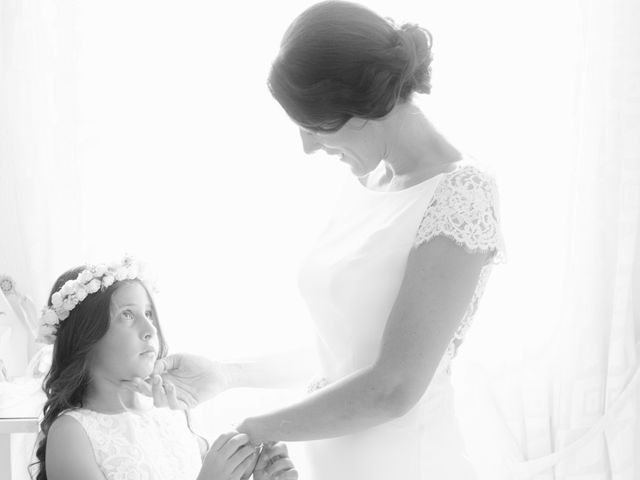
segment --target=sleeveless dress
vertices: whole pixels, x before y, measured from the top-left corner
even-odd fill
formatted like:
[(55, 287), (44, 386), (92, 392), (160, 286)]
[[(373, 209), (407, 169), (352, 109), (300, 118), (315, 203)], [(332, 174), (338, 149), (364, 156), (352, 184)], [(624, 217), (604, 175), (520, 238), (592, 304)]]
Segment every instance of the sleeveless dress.
[(81, 408), (66, 411), (62, 415), (69, 415), (78, 421), (85, 430), (93, 448), (96, 462), (107, 480), (195, 480), (199, 473), (202, 463), (198, 441), (188, 428), (184, 412), (171, 410), (166, 408), (152, 408), (142, 413), (126, 412), (115, 414), (104, 414)]
[(482, 269), (473, 297), (424, 394), (415, 406), (404, 416), (358, 433), (335, 438), (304, 442), (312, 480), (387, 480), (391, 479), (432, 480), (467, 480), (476, 478), (473, 467), (467, 458), (455, 413), (450, 364), (471, 322), (493, 265), (507, 260), (504, 243), (499, 226), (498, 193), (493, 174), (465, 156), (450, 172), (442, 173), (403, 190), (384, 192), (368, 189), (352, 176), (347, 182), (330, 221), (303, 262), (298, 274), (298, 285), (316, 328), (316, 347), (319, 359), (320, 370), (306, 389), (310, 393), (373, 363), (377, 357), (384, 328), (401, 285), (410, 249), (439, 235), (448, 237), (470, 252), (484, 251), (493, 252)]

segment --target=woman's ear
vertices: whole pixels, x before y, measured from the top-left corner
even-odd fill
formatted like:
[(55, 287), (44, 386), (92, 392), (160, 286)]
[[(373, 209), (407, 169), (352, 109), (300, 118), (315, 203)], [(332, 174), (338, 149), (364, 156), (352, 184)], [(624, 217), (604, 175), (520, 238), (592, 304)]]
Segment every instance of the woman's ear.
[(369, 121), (369, 119), (357, 117), (353, 117), (349, 119), (345, 125), (349, 128), (353, 130), (360, 130), (366, 126)]

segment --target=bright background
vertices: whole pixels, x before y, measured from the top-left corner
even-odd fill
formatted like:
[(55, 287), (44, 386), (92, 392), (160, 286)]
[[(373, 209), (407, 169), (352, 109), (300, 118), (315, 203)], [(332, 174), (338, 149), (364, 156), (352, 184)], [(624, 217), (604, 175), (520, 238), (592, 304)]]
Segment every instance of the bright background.
[[(221, 357), (281, 349), (293, 343), (308, 342), (311, 328), (296, 286), (296, 272), (303, 255), (328, 218), (335, 195), (349, 172), (333, 158), (320, 153), (305, 157), (296, 129), (267, 91), (266, 78), (285, 28), (310, 2), (181, 2), (151, 1), (24, 2), (3, 0), (4, 31), (3, 124), (2, 167), (5, 233), (0, 263), (38, 303), (43, 303), (51, 283), (60, 272), (79, 262), (118, 258), (125, 250), (152, 263), (160, 280), (163, 323), (173, 347)], [(530, 301), (530, 291), (545, 283), (547, 301), (556, 301), (560, 291), (545, 267), (562, 257), (557, 232), (565, 223), (566, 179), (574, 165), (566, 161), (572, 147), (570, 118), (574, 100), (577, 20), (572, 2), (443, 1), (364, 1), (383, 16), (419, 23), (434, 35), (433, 93), (418, 99), (435, 125), (459, 148), (495, 168), (501, 195), (504, 230), (511, 262), (494, 275), (509, 277), (509, 310)], [(15, 204), (28, 205), (29, 217), (19, 216)]]
[[(313, 329), (295, 282), (300, 261), (328, 218), (337, 192), (350, 175), (347, 167), (321, 152), (305, 157), (296, 129), (267, 91), (266, 79), (282, 35), (292, 19), (314, 1), (277, 2), (145, 1), (0, 0), (0, 273), (11, 274), (21, 291), (42, 305), (55, 276), (77, 263), (118, 259), (125, 251), (148, 261), (157, 273), (161, 320), (172, 350), (199, 353), (221, 360), (311, 346)], [(630, 105), (622, 94), (640, 91), (629, 83), (609, 89), (615, 71), (603, 69), (611, 51), (634, 58), (631, 48), (638, 43), (606, 44), (598, 58), (599, 33), (633, 32), (631, 2), (616, 2), (616, 17), (606, 17), (605, 1), (429, 0), (361, 1), (399, 24), (409, 20), (429, 29), (434, 37), (432, 95), (416, 98), (432, 122), (455, 146), (493, 168), (498, 185), (509, 263), (495, 268), (462, 354), (482, 359), (487, 365), (514, 362), (546, 345), (561, 322), (563, 302), (574, 278), (564, 268), (582, 230), (569, 228), (577, 197), (573, 180), (580, 171), (589, 130), (580, 120), (585, 111), (594, 118), (604, 112), (609, 120), (627, 122), (609, 105)], [(231, 392), (212, 402), (208, 412), (220, 425), (290, 398), (297, 392)], [(591, 127), (605, 147), (617, 134), (597, 118)], [(588, 180), (591, 189), (605, 172), (605, 165), (593, 161)], [(621, 148), (637, 153), (635, 132)], [(592, 91), (602, 93), (594, 102), (590, 111)]]

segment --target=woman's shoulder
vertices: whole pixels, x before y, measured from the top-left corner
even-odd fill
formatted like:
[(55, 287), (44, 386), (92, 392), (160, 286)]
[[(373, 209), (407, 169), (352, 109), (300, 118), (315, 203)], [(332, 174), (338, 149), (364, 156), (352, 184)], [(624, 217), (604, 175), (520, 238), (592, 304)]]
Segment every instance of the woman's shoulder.
[(455, 168), (445, 174), (439, 183), (430, 204), (437, 206), (442, 209), (448, 204), (455, 204), (456, 208), (461, 207), (463, 203), (467, 207), (478, 206), (478, 200), (482, 203), (493, 203), (497, 201), (498, 192), (495, 172), (493, 168), (489, 165), (468, 157), (456, 163)]
[(458, 183), (468, 183), (473, 182), (477, 184), (490, 183), (495, 182), (495, 169), (489, 164), (476, 159), (476, 158), (465, 155), (463, 158), (455, 163), (455, 167), (444, 175), (444, 184)]

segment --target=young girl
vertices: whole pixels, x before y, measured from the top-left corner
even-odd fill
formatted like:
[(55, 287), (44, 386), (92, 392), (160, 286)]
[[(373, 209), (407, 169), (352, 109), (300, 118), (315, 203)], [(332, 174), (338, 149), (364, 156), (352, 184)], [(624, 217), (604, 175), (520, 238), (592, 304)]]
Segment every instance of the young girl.
[[(135, 377), (148, 378), (157, 359), (166, 356), (167, 350), (154, 303), (137, 264), (126, 258), (122, 263), (79, 267), (65, 272), (55, 282), (41, 321), (40, 337), (42, 341), (54, 344), (52, 364), (42, 386), (48, 398), (44, 406), (40, 438), (36, 453), (39, 467), (36, 480), (241, 480), (254, 474), (255, 480), (297, 479), (297, 473), (289, 459), (284, 444), (264, 446), (262, 451), (250, 444), (247, 435), (231, 432), (221, 435), (207, 452), (206, 441), (191, 432), (186, 412), (146, 406), (139, 395), (125, 385)], [(167, 396), (173, 387), (166, 383)]]

